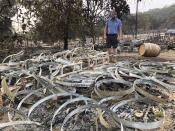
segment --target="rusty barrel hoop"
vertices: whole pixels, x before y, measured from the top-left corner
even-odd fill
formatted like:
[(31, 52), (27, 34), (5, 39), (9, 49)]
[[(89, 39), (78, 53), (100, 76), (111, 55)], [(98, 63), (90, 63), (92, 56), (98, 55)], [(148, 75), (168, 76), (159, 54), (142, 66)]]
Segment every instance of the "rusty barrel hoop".
[(0, 107), (4, 106), (3, 105), (2, 94), (0, 90)]

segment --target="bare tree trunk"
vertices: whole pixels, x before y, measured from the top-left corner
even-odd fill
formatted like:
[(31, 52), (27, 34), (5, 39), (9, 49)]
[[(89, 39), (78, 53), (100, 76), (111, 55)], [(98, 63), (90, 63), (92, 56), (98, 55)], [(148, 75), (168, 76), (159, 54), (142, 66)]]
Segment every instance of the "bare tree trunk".
[(93, 45), (95, 45), (96, 40), (96, 36), (94, 34), (93, 39)]
[(67, 27), (65, 27), (64, 34), (64, 50), (67, 50), (68, 48), (68, 31)]
[(69, 25), (70, 21), (69, 16), (69, 9), (68, 7), (65, 15), (67, 16), (65, 16), (66, 18), (64, 32), (64, 50), (68, 50), (68, 45), (69, 31)]

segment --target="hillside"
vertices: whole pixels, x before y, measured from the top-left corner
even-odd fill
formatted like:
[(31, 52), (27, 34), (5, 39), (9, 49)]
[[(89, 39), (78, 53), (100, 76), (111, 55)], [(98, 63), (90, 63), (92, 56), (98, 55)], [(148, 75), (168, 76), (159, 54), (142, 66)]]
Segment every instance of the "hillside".
[(160, 9), (154, 9), (149, 11), (145, 13), (144, 14), (144, 15), (147, 14), (151, 16), (152, 18), (156, 19), (157, 23), (161, 26), (159, 27), (170, 28), (175, 28), (175, 12), (174, 14), (175, 10), (175, 3), (174, 5)]

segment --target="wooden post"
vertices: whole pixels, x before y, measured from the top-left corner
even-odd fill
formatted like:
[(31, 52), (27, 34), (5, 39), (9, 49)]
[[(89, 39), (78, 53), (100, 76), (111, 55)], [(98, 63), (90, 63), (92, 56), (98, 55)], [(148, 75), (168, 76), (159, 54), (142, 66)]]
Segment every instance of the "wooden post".
[(0, 107), (4, 106), (3, 105), (2, 94), (0, 90)]

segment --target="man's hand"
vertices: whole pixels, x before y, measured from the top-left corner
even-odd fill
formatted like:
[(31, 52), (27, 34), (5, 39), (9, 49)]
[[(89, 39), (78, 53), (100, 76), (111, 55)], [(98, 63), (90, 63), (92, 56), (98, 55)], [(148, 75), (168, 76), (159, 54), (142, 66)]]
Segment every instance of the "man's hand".
[(105, 41), (107, 38), (107, 36), (105, 34), (104, 37)]
[(122, 26), (119, 27), (119, 28), (118, 41), (119, 42), (120, 42), (122, 34)]
[(118, 41), (119, 43), (120, 41), (120, 37), (119, 35), (117, 39)]
[(104, 40), (107, 40), (107, 31), (108, 25), (106, 23), (104, 30)]

